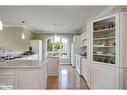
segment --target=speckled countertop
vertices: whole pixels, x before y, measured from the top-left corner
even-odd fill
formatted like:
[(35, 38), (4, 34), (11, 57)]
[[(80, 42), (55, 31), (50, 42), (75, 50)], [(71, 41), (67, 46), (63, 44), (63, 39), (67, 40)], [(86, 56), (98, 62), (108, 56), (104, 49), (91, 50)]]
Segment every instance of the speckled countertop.
[(41, 61), (43, 60), (8, 60), (10, 61), (0, 62), (0, 69), (3, 69), (1, 68), (6, 69), (4, 68), (10, 69), (14, 69), (12, 68), (17, 69), (15, 68), (21, 69), (19, 68), (24, 69), (25, 68), (29, 69), (40, 68), (45, 64), (46, 64), (47, 60)]

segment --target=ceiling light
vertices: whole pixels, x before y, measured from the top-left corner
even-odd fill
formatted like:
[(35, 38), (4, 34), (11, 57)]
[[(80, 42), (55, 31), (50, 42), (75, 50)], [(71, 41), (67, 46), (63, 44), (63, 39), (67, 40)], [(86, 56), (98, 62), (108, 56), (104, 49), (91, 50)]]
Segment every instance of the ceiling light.
[(3, 25), (1, 19), (0, 20), (0, 30), (3, 30)]
[(25, 36), (23, 32), (22, 33), (22, 38), (24, 41), (25, 37)]
[[(22, 33), (21, 37), (23, 41), (25, 39), (25, 35), (23, 30), (22, 32)], [(22, 21), (22, 25), (24, 28), (25, 21)]]

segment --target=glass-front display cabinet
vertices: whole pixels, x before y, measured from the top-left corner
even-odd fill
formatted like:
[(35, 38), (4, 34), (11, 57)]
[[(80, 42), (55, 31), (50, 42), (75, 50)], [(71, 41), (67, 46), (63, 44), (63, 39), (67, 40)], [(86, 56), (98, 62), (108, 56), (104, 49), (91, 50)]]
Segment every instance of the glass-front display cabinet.
[(111, 17), (109, 18), (104, 19), (94, 22), (93, 23), (93, 61), (95, 62), (107, 64), (116, 64), (115, 59), (116, 61), (116, 39), (115, 41), (116, 37), (116, 28), (115, 28), (116, 26), (115, 17)]

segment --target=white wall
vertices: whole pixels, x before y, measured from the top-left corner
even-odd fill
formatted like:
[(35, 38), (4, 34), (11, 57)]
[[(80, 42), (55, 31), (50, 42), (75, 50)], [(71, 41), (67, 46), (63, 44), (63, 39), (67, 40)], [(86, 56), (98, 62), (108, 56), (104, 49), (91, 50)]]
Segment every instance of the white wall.
[[(29, 40), (32, 39), (32, 35), (33, 36), (31, 32), (27, 30), (22, 27), (3, 27), (5, 28), (1, 31), (0, 32), (0, 47), (7, 49), (16, 50), (25, 51), (23, 50), (28, 50), (29, 44)], [(25, 38), (27, 39), (22, 40), (21, 37), (23, 31), (25, 35)]]
[[(71, 45), (73, 37), (73, 35), (60, 35), (58, 36), (62, 36), (66, 38), (67, 40), (68, 38), (69, 44), (69, 58), (65, 59), (60, 59), (60, 63), (65, 64), (70, 64), (71, 62)], [(44, 55), (46, 52), (45, 53), (46, 49), (46, 40), (50, 37), (53, 37), (54, 35), (49, 34), (35, 33), (34, 32), (34, 37), (32, 38), (37, 39), (43, 40), (44, 46), (43, 44), (43, 48), (45, 49), (44, 51)]]

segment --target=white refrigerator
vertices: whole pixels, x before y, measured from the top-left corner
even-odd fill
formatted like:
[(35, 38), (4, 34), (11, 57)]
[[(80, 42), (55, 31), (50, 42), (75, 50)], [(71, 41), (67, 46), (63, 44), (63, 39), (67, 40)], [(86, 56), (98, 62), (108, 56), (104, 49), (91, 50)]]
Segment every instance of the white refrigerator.
[(76, 54), (75, 47), (75, 43), (72, 43), (71, 46), (71, 63), (73, 67), (76, 67)]
[(44, 58), (43, 54), (44, 56), (43, 51), (43, 49), (42, 40), (30, 40), (30, 45), (32, 48), (32, 52), (33, 50), (36, 54), (37, 52), (37, 60), (43, 60)]

